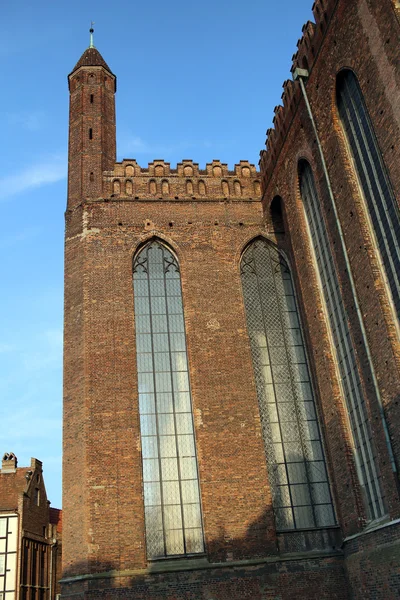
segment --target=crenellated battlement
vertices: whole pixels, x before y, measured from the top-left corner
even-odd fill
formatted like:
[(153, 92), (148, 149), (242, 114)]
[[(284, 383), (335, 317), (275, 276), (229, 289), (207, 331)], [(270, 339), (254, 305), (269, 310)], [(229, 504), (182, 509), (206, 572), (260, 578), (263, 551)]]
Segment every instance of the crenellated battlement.
[(243, 160), (234, 166), (234, 170), (229, 170), (227, 164), (217, 160), (207, 163), (204, 170), (199, 168), (199, 164), (190, 159), (185, 159), (172, 169), (169, 163), (161, 159), (157, 159), (149, 163), (147, 167), (142, 167), (133, 159), (125, 159), (115, 165), (113, 170), (104, 172), (103, 179), (103, 185), (104, 195), (110, 197), (156, 199), (172, 198), (177, 199), (187, 199), (240, 198), (259, 199), (261, 194), (260, 175), (255, 166), (248, 161)]
[[(269, 179), (291, 123), (301, 96), (300, 84), (291, 80), (286, 80), (283, 85), (283, 91), (282, 96), (283, 104), (274, 108), (273, 128), (267, 129), (266, 150), (261, 150), (259, 163), (264, 187)], [(297, 43), (297, 52), (293, 55), (291, 71), (293, 74), (296, 68), (307, 69), (310, 73), (317, 56), (329, 22), (337, 4), (337, 0), (315, 0), (312, 9), (316, 23), (309, 21), (302, 27), (302, 36)]]
[(296, 110), (301, 94), (299, 83), (291, 80), (286, 80), (283, 85), (283, 90), (282, 97), (283, 105), (276, 106), (274, 110), (273, 127), (267, 130), (266, 149), (261, 151), (259, 164), (262, 177), (264, 184), (269, 177), (269, 174), (272, 170), (283, 144), (291, 122)]
[(309, 21), (302, 27), (302, 36), (298, 41), (297, 45), (298, 49), (296, 53), (292, 56), (293, 63), (291, 71), (293, 72), (297, 67), (305, 69), (311, 70), (327, 28), (328, 24), (337, 4), (337, 0), (316, 0), (313, 5), (312, 9), (315, 22)]

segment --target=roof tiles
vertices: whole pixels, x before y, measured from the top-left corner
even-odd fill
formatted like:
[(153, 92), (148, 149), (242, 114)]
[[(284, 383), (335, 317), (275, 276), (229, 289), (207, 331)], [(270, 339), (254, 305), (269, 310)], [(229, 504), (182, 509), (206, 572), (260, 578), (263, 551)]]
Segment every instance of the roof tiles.
[(99, 51), (95, 48), (89, 46), (84, 52), (75, 66), (72, 72), (76, 71), (80, 67), (100, 66), (112, 73), (112, 71), (104, 60)]

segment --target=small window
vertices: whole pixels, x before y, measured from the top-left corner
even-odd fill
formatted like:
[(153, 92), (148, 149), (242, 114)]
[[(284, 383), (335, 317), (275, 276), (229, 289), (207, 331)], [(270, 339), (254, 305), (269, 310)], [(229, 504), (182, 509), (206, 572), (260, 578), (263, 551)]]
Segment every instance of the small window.
[(33, 500), (35, 505), (38, 506), (40, 505), (40, 492), (39, 488), (35, 488), (34, 491)]
[(275, 196), (271, 203), (270, 208), (270, 213), (273, 231), (275, 233), (285, 233), (283, 214), (282, 207), (282, 200), (279, 196)]
[(89, 138), (91, 141), (93, 137), (93, 133), (92, 128), (89, 128)]
[(93, 100), (94, 98), (93, 94), (90, 94), (90, 103), (93, 104)]

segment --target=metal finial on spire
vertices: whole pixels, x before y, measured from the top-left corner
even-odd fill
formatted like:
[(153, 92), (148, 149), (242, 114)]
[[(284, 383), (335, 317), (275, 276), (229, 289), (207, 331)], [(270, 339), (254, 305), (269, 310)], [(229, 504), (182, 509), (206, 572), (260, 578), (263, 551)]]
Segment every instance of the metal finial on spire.
[(95, 47), (94, 45), (93, 36), (94, 30), (93, 25), (95, 24), (92, 20), (91, 22), (91, 26), (89, 32), (90, 30), (90, 43), (89, 48), (93, 48)]

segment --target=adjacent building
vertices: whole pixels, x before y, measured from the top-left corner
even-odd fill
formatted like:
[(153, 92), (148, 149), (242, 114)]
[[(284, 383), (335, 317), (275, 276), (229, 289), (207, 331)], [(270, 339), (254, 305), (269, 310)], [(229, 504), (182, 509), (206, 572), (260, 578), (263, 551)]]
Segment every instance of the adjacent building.
[(17, 467), (17, 457), (12, 453), (7, 453), (3, 457), (0, 475), (0, 600), (55, 600), (60, 572), (61, 548), (61, 511), (50, 508), (43, 479), (42, 462), (32, 457), (30, 467)]

